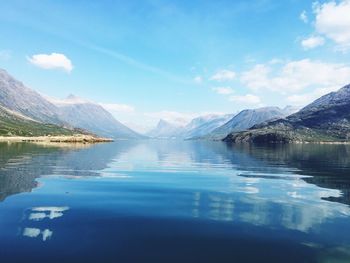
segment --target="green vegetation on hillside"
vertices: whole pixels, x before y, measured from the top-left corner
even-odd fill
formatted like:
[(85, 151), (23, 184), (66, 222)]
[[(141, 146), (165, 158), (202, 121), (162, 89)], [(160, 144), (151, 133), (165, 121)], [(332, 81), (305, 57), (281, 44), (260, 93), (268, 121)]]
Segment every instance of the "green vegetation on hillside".
[(16, 115), (9, 112), (3, 108), (0, 108), (0, 136), (33, 136), (56, 135), (73, 135), (74, 131), (61, 127), (51, 124), (45, 124), (38, 122), (33, 121), (29, 119), (26, 119)]

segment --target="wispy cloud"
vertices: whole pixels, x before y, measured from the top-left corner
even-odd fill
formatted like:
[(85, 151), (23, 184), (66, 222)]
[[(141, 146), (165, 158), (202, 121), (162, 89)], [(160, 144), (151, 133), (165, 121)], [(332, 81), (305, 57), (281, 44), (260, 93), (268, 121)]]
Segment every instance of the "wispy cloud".
[(249, 105), (257, 105), (261, 104), (261, 100), (258, 96), (251, 94), (245, 94), (247, 95), (242, 95), (232, 96), (228, 99), (230, 99), (230, 101), (236, 102), (240, 104)]
[(12, 55), (12, 54), (11, 50), (0, 50), (0, 60), (4, 60), (5, 61), (10, 59)]
[(179, 83), (186, 84), (191, 84), (192, 82), (191, 80), (184, 78), (180, 77), (162, 69), (161, 68), (146, 64), (140, 61), (129, 56), (114, 50), (95, 45), (93, 44), (80, 41), (75, 41), (78, 43), (83, 46), (92, 50), (108, 56), (122, 62), (132, 66), (140, 69), (146, 71), (153, 73)]
[(303, 23), (308, 23), (308, 17), (306, 11), (305, 10), (303, 11), (302, 12), (299, 17), (301, 21), (305, 22)]
[(230, 70), (224, 69), (217, 71), (214, 75), (210, 77), (210, 80), (216, 81), (220, 82), (233, 80), (235, 78), (236, 74), (235, 72)]
[(235, 92), (234, 91), (232, 88), (228, 87), (215, 87), (211, 89), (217, 93), (217, 94), (224, 95), (229, 95)]
[(325, 41), (323, 37), (317, 36), (311, 36), (307, 38), (302, 40), (301, 43), (304, 49), (312, 49), (316, 47), (324, 45)]
[(112, 113), (131, 113), (135, 112), (135, 108), (132, 106), (125, 104), (107, 103), (100, 103), (100, 105), (108, 111)]
[(195, 78), (193, 79), (196, 84), (201, 84), (203, 82), (203, 78), (200, 76), (195, 76), (197, 77), (193, 77)]

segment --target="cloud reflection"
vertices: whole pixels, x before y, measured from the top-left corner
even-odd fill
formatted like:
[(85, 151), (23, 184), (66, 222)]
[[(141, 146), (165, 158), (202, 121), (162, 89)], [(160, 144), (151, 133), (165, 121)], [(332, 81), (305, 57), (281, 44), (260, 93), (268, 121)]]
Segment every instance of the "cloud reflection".
[(45, 241), (51, 238), (53, 234), (53, 231), (49, 230), (50, 229), (41, 230), (37, 228), (32, 228), (26, 227), (23, 232), (23, 236), (31, 238), (37, 238), (41, 235), (42, 236), (42, 240)]
[(44, 219), (47, 218), (51, 220), (57, 218), (61, 217), (63, 216), (63, 212), (69, 210), (69, 207), (35, 207), (31, 209), (32, 213), (30, 213), (28, 219), (30, 220), (39, 221)]
[[(28, 220), (35, 221), (41, 221), (45, 219), (48, 219), (53, 220), (59, 218), (63, 216), (65, 211), (68, 211), (70, 208), (67, 206), (60, 207), (50, 206), (44, 207), (46, 206), (41, 206), (43, 207), (34, 207), (30, 209), (30, 212), (28, 216)], [(45, 241), (49, 240), (52, 236), (53, 235), (53, 231), (47, 228), (42, 230), (40, 228), (30, 227), (25, 227), (22, 234), (26, 237), (33, 238), (38, 238), (41, 236), (42, 240)]]

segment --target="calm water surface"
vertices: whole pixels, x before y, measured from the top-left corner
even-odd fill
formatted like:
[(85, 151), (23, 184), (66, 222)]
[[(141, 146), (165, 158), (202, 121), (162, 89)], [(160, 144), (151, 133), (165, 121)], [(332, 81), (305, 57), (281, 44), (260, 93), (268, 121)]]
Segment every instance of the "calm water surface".
[(91, 146), (69, 146), (51, 147), (33, 144), (0, 144), (0, 263), (15, 262), (165, 262), (169, 263), (190, 262), (283, 262), (350, 262), (350, 147), (343, 145), (296, 145), (268, 147), (232, 146), (220, 143), (165, 141), (150, 141), (130, 142), (125, 141)]

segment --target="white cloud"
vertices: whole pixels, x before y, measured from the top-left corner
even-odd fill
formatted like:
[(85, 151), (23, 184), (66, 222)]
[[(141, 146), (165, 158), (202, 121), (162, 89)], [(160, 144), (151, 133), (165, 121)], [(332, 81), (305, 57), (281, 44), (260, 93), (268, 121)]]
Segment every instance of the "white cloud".
[(256, 63), (256, 59), (252, 56), (251, 55), (247, 55), (246, 57), (245, 55), (244, 62), (244, 63), (249, 64)]
[(100, 105), (108, 111), (112, 113), (131, 113), (135, 111), (135, 108), (132, 106), (125, 104), (107, 103), (100, 103)]
[(221, 95), (229, 95), (235, 92), (234, 91), (232, 88), (228, 87), (215, 87), (213, 88), (212, 89), (212, 90)]
[(261, 103), (261, 99), (258, 96), (250, 94), (245, 94), (247, 95), (242, 95), (232, 96), (230, 97), (230, 101), (236, 102), (242, 104), (247, 104), (252, 105), (259, 104)]
[(195, 78), (193, 79), (195, 83), (199, 84), (203, 82), (203, 78), (200, 76), (195, 76), (197, 77), (193, 77)]
[(295, 105), (302, 106), (306, 105), (312, 101), (313, 99), (313, 95), (310, 93), (306, 93), (308, 94), (295, 94), (287, 97), (287, 100), (290, 104)]
[(304, 60), (292, 61), (282, 64), (277, 67), (272, 67), (265, 64), (261, 64), (257, 65), (250, 70), (243, 72), (240, 79), (243, 84), (244, 85), (254, 91), (262, 90), (264, 91), (268, 90), (277, 92), (283, 94), (294, 94), (309, 89), (334, 87), (335, 86), (339, 88), (349, 83), (350, 83), (350, 68), (348, 65), (331, 63), (327, 63), (319, 61), (315, 61), (308, 59), (302, 59)]
[(73, 67), (71, 60), (67, 58), (64, 54), (56, 53), (52, 53), (50, 54), (37, 54), (27, 58), (29, 62), (36, 66), (37, 66), (44, 69), (60, 69), (65, 71), (68, 72), (68, 73), (72, 71)]
[(273, 65), (284, 63), (284, 60), (276, 58), (271, 59), (268, 63), (268, 64)]
[(301, 21), (305, 22), (303, 23), (308, 23), (308, 19), (305, 9), (300, 15), (299, 17)]
[(23, 232), (23, 236), (34, 238), (39, 236), (41, 232), (41, 230), (36, 228), (25, 228)]
[(236, 77), (236, 73), (233, 71), (228, 70), (224, 69), (222, 70), (220, 70), (211, 77), (210, 80), (218, 81), (220, 82), (224, 81), (228, 81), (232, 80)]
[(69, 207), (35, 207), (31, 209), (32, 213), (30, 213), (28, 219), (30, 220), (39, 221), (44, 219), (47, 218), (52, 220), (63, 216), (63, 212), (69, 210)]
[(336, 91), (340, 88), (337, 86), (331, 86), (327, 88), (322, 88), (316, 89), (310, 92), (299, 94), (294, 94), (287, 97), (287, 100), (289, 104), (300, 106), (304, 106), (308, 104), (322, 96), (334, 91)]
[(315, 21), (314, 23), (316, 32), (330, 39), (336, 43), (338, 49), (345, 51), (350, 49), (350, 0), (343, 0), (338, 2), (334, 1), (330, 1), (322, 4), (316, 3), (314, 6)]
[(123, 124), (135, 131), (141, 134), (145, 134), (154, 128), (154, 123), (146, 123), (132, 122), (123, 122)]
[(0, 60), (4, 60), (5, 61), (10, 59), (12, 55), (11, 53), (13, 53), (9, 50), (0, 50)]
[(263, 88), (269, 88), (269, 81), (268, 76), (271, 70), (269, 66), (262, 64), (257, 64), (251, 69), (242, 73), (240, 79), (240, 80), (244, 85), (253, 90), (257, 90)]
[(302, 45), (304, 49), (312, 49), (316, 47), (324, 45), (325, 41), (323, 37), (317, 36), (311, 36), (301, 41), (301, 45)]
[(51, 238), (53, 234), (53, 231), (49, 230), (50, 229), (41, 230), (37, 228), (25, 228), (23, 232), (23, 236), (25, 236), (31, 238), (36, 238), (40, 236), (41, 233), (42, 237), (42, 240), (45, 241)]

